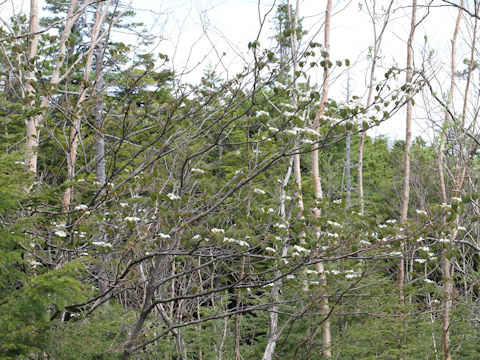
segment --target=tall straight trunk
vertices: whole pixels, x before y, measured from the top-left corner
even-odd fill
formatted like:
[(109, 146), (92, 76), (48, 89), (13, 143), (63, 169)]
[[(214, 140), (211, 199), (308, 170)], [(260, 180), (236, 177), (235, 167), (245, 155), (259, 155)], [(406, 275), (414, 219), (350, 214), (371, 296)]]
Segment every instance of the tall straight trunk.
[(351, 136), (350, 131), (347, 131), (346, 136), (346, 160), (345, 164), (346, 186), (346, 191), (347, 195), (346, 199), (347, 207), (350, 207), (351, 199)]
[[(381, 31), (377, 38), (376, 15), (376, 0), (373, 0), (371, 13), (371, 16), (373, 27), (374, 42), (372, 52), (372, 61), (371, 65), (366, 106), (367, 110), (371, 105), (374, 83), (374, 77), (378, 55), (381, 46), (382, 38), (389, 20), (390, 11), (393, 3), (393, 0), (390, 3), (387, 9), (383, 26)], [(357, 170), (357, 185), (360, 207), (360, 214), (364, 216), (364, 198), (363, 175), (363, 152), (366, 134), (366, 131), (362, 131), (360, 135)]]
[(101, 40), (96, 48), (95, 53), (96, 80), (95, 87), (96, 104), (94, 109), (95, 123), (95, 129), (96, 133), (95, 140), (95, 169), (96, 179), (101, 189), (106, 184), (105, 154), (105, 136), (103, 126), (104, 125), (103, 112), (104, 107), (103, 102), (104, 101), (103, 94), (104, 88), (103, 65), (104, 50), (105, 48), (104, 44)]
[[(298, 63), (297, 35), (299, 7), (299, 0), (296, 1), (295, 13), (292, 18), (290, 6), (290, 0), (288, 0), (287, 3), (289, 23), (293, 23), (293, 31), (290, 36), (290, 45), (292, 58), (293, 72), (292, 70), (293, 76), (292, 86), (293, 90), (292, 95), (292, 102), (294, 109), (298, 111), (297, 77)], [(299, 214), (299, 219), (302, 220), (304, 219), (303, 213), (304, 209), (302, 190), (301, 167), (301, 159), (298, 150), (299, 146), (298, 142), (295, 142), (295, 154), (293, 155), (294, 161), (294, 174), (297, 188), (295, 193), (297, 202), (297, 207)], [(300, 236), (300, 243), (305, 244), (305, 231), (301, 231)]]
[[(40, 107), (45, 109), (48, 107), (50, 100), (60, 81), (60, 73), (66, 57), (66, 43), (70, 34), (72, 27), (82, 12), (78, 11), (75, 13), (77, 5), (77, 0), (72, 0), (65, 18), (65, 25), (60, 36), (59, 45), (58, 56), (48, 85), (47, 92), (42, 99)], [(39, 128), (41, 125), (45, 116), (46, 112), (44, 109), (40, 114), (33, 116), (27, 120), (26, 159), (29, 169), (32, 173), (36, 174), (37, 170), (37, 150), (39, 142)], [(84, 9), (89, 2), (81, 7)]]
[[(411, 139), (412, 106), (409, 93), (407, 89), (406, 127), (406, 131), (403, 168), (404, 169), (403, 176), (402, 204), (400, 220), (401, 224), (405, 224), (407, 220), (408, 214), (410, 187), (410, 161)], [(407, 86), (410, 86), (413, 75), (413, 42), (416, 25), (416, 20), (417, 0), (413, 0), (412, 5), (411, 25), (410, 32), (407, 43), (406, 81)], [(398, 264), (398, 296), (400, 301), (404, 302), (404, 291), (403, 293), (405, 271), (404, 268), (404, 259), (403, 255)], [(403, 241), (401, 245), (403, 251), (404, 247)]]
[[(267, 344), (263, 355), (262, 360), (270, 360), (273, 358), (277, 342), (280, 335), (278, 328), (279, 299), (280, 288), (282, 284), (282, 280), (277, 280), (274, 284), (270, 296), (273, 303), (269, 311), (269, 327), (267, 337)], [(286, 198), (285, 189), (288, 184), (292, 172), (293, 158), (290, 158), (290, 163), (285, 177), (281, 185), (280, 194), (280, 216), (285, 220), (287, 219), (285, 201)], [(283, 259), (287, 256), (288, 238), (285, 238), (283, 242), (281, 250), (281, 258)], [(275, 278), (281, 277), (281, 273), (278, 269), (275, 273)]]
[[(31, 110), (35, 104), (35, 90), (33, 83), (35, 80), (35, 75), (33, 69), (34, 60), (37, 54), (39, 35), (34, 33), (38, 32), (39, 23), (38, 12), (38, 0), (30, 0), (30, 7), (29, 32), (33, 34), (29, 39), (27, 55), (27, 59), (28, 66), (25, 75), (25, 88), (28, 106)], [(37, 170), (36, 151), (36, 144), (38, 144), (36, 123), (35, 121), (35, 117), (26, 118), (26, 136), (27, 140), (26, 153), (26, 163), (30, 172), (36, 174)]]
[[(100, 42), (100, 31), (111, 1), (108, 0), (105, 5), (99, 4), (98, 3), (95, 15), (95, 19), (91, 33), (91, 41), (89, 50), (87, 52), (84, 72), (79, 91), (79, 97), (77, 100), (73, 113), (73, 121), (70, 134), (70, 147), (67, 156), (67, 169), (68, 179), (71, 183), (74, 179), (77, 154), (77, 150), (80, 140), (81, 120), (81, 107), (86, 97), (91, 70), (92, 69), (93, 57), (95, 50)], [(67, 212), (71, 202), (73, 189), (72, 186), (68, 186), (65, 190), (62, 205), (63, 210)]]
[[(273, 358), (277, 342), (280, 334), (278, 329), (279, 295), (282, 282), (279, 280), (275, 282), (270, 295), (273, 303), (269, 310), (269, 327), (267, 335), (267, 344), (265, 348), (262, 360), (270, 360)], [(293, 22), (294, 30), (290, 36), (290, 41), (293, 69), (293, 81), (292, 85), (293, 89), (292, 99), (293, 107), (297, 110), (298, 103), (296, 89), (297, 91), (296, 69), (297, 71), (297, 41), (296, 30), (298, 26), (299, 0), (296, 3), (295, 13), (292, 20), (289, 0), (287, 2), (289, 24)], [(300, 153), (293, 154), (293, 170), (297, 188), (295, 194), (297, 202), (297, 208), (300, 215), (300, 219), (304, 218), (303, 214), (304, 209), (302, 193), (302, 187), (300, 161)], [(285, 197), (284, 190), (288, 183), (292, 168), (292, 163), (291, 163), (281, 189), (281, 199), (280, 212), (282, 217), (286, 220), (285, 207)], [(283, 259), (287, 254), (287, 246), (288, 238), (282, 243), (281, 254)], [(305, 244), (305, 231), (300, 232), (300, 242)], [(278, 269), (275, 274), (277, 278), (282, 274)], [(299, 143), (295, 142), (295, 152), (297, 151)]]
[[(314, 121), (314, 130), (320, 133), (320, 118), (324, 115), (328, 93), (329, 83), (328, 55), (327, 54), (326, 63), (324, 68), (323, 77), (322, 92), (319, 110), (316, 115)], [(312, 155), (312, 177), (314, 188), (315, 199), (319, 201), (319, 200), (323, 199), (323, 194), (319, 170), (318, 143), (316, 143), (313, 148)], [(323, 349), (322, 353), (325, 358), (332, 358), (330, 323), (328, 317), (323, 324), (322, 335)], [(327, 0), (325, 19), (324, 42), (324, 47), (327, 52), (330, 50), (330, 23), (332, 0)], [(326, 290), (326, 276), (324, 270), (324, 266), (322, 262), (318, 262), (316, 265), (316, 269), (320, 274), (320, 281), (322, 288)], [(330, 312), (329, 305), (327, 296), (323, 296), (321, 302), (321, 311), (326, 317)], [(319, 218), (321, 215), (321, 211), (316, 206), (313, 212), (314, 218)], [(315, 232), (318, 240), (320, 237), (320, 228), (316, 228)]]
[[(445, 248), (442, 252), (441, 266), (443, 274), (443, 279), (444, 295), (445, 299), (442, 305), (442, 345), (445, 360), (451, 360), (450, 329), (450, 317), (453, 304), (452, 294), (453, 290), (452, 271), (452, 262), (446, 255), (447, 250)], [(459, 11), (452, 40), (451, 63), (451, 81), (444, 127), (442, 134), (438, 164), (441, 196), (442, 202), (447, 202), (447, 198), (446, 187), (444, 181), (444, 154), (446, 137), (445, 132), (450, 122), (449, 113), (453, 111), (451, 104), (455, 87), (455, 76), (456, 72), (455, 61), (456, 61), (455, 50), (456, 41), (463, 10), (464, 1), (461, 0)], [(475, 16), (470, 61), (464, 94), (461, 123), (460, 153), (458, 157), (457, 169), (454, 181), (453, 195), (460, 198), (463, 185), (466, 165), (463, 160), (463, 151), (464, 147), (463, 130), (465, 126), (466, 113), (469, 89), (473, 70), (474, 58), (476, 43), (476, 37), (478, 20)], [(457, 229), (451, 235), (451, 239), (452, 247), (457, 235)], [(446, 225), (446, 216), (442, 216), (442, 225)], [(474, 11), (478, 14), (480, 3)], [(455, 220), (458, 226), (459, 219), (457, 215)]]
[[(447, 193), (444, 178), (444, 169), (446, 130), (449, 126), (450, 122), (450, 114), (452, 110), (452, 104), (455, 87), (456, 71), (456, 42), (463, 11), (460, 9), (458, 14), (452, 39), (451, 60), (451, 71), (450, 88), (447, 101), (447, 108), (445, 112), (445, 118), (441, 138), (438, 161), (438, 167), (439, 183), (441, 199), (443, 203), (447, 203)], [(442, 345), (445, 360), (451, 360), (450, 341), (450, 335), (449, 331), (450, 325), (450, 317), (452, 302), (451, 295), (453, 287), (451, 276), (451, 264), (446, 255), (446, 248), (442, 253), (441, 265), (444, 279), (444, 292), (446, 298), (442, 306)], [(446, 215), (442, 216), (442, 225), (446, 227)], [(463, 7), (464, 1), (461, 0), (460, 7)]]

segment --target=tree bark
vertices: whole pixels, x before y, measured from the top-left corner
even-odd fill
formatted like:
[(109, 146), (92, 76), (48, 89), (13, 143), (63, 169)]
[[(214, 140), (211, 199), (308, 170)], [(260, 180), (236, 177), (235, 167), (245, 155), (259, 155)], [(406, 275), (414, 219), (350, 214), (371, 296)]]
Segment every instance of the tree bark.
[[(35, 105), (35, 89), (32, 83), (35, 81), (35, 77), (33, 64), (37, 53), (39, 39), (38, 30), (38, 24), (39, 20), (38, 15), (38, 0), (30, 0), (30, 9), (29, 32), (34, 34), (29, 39), (27, 57), (28, 66), (25, 75), (25, 87), (28, 106), (31, 110)], [(38, 144), (36, 118), (35, 116), (32, 116), (26, 120), (26, 136), (27, 140), (26, 151), (26, 163), (30, 172), (36, 175), (37, 169), (37, 161), (36, 148)]]
[[(373, 27), (374, 41), (372, 53), (372, 61), (371, 65), (366, 106), (367, 110), (371, 106), (371, 102), (374, 85), (374, 77), (378, 55), (381, 46), (382, 38), (389, 20), (390, 11), (393, 3), (391, 0), (387, 9), (383, 26), (379, 35), (377, 38), (376, 15), (376, 0), (373, 0), (371, 13), (370, 11)], [(358, 154), (357, 177), (357, 184), (360, 207), (360, 213), (363, 217), (365, 210), (364, 192), (363, 181), (363, 153), (366, 134), (365, 130), (360, 133), (360, 137)]]
[[(105, 5), (98, 3), (95, 15), (95, 19), (91, 33), (91, 41), (90, 46), (86, 54), (86, 59), (85, 68), (79, 92), (80, 94), (77, 100), (73, 114), (73, 121), (70, 134), (70, 147), (67, 156), (67, 169), (68, 179), (71, 183), (74, 180), (77, 151), (80, 139), (81, 121), (81, 106), (85, 100), (93, 61), (93, 56), (96, 48), (101, 41), (101, 37), (105, 34), (100, 34), (103, 22), (105, 18), (110, 4), (110, 0), (108, 0)], [(69, 185), (65, 190), (62, 204), (62, 208), (66, 213), (72, 200), (72, 195), (73, 187)]]
[[(313, 147), (312, 156), (312, 177), (314, 188), (315, 199), (318, 201), (323, 199), (323, 193), (319, 171), (318, 144), (317, 142)], [(316, 115), (314, 121), (314, 130), (320, 133), (320, 119), (323, 115), (325, 110), (329, 86), (329, 70), (327, 65), (324, 67), (323, 78), (322, 92), (319, 110)], [(323, 348), (322, 354), (326, 358), (332, 358), (330, 323), (329, 319), (326, 319), (323, 324), (322, 334)], [(324, 47), (327, 52), (330, 50), (330, 21), (332, 1), (328, 0), (326, 8), (325, 19)], [(317, 271), (320, 273), (320, 281), (322, 288), (327, 289), (326, 276), (324, 272), (324, 266), (322, 262), (318, 262), (315, 266)], [(330, 313), (328, 300), (328, 296), (323, 296), (321, 302), (321, 313), (326, 316)], [(316, 206), (313, 212), (314, 218), (319, 218), (321, 215), (321, 211)], [(320, 237), (321, 228), (316, 228), (315, 231), (318, 241)], [(327, 64), (328, 63), (329, 54), (325, 59)]]
[[(46, 108), (48, 107), (53, 91), (57, 89), (60, 77), (60, 72), (64, 62), (66, 53), (66, 43), (71, 31), (73, 25), (77, 20), (80, 15), (80, 12), (74, 15), (77, 3), (77, 0), (72, 0), (69, 7), (65, 20), (65, 25), (60, 37), (59, 46), (58, 57), (53, 70), (47, 90), (48, 93), (43, 97), (40, 106), (43, 109), (40, 114), (33, 116), (27, 120), (26, 160), (30, 172), (36, 174), (37, 170), (37, 151), (40, 133), (39, 128), (42, 123), (46, 113)], [(37, 25), (38, 23), (38, 5), (36, 1), (35, 2), (37, 9)], [(85, 8), (86, 4), (82, 7)]]
[[(400, 220), (401, 224), (405, 224), (407, 220), (408, 214), (410, 187), (410, 161), (411, 139), (412, 103), (409, 95), (410, 91), (407, 89), (406, 128), (406, 132), (404, 153), (403, 170), (404, 168), (403, 177), (402, 206)], [(409, 87), (413, 76), (413, 42), (416, 25), (416, 19), (417, 1), (413, 0), (412, 5), (411, 25), (409, 37), (407, 43), (406, 81), (407, 87)], [(398, 284), (398, 295), (400, 302), (404, 302), (404, 292), (403, 292), (405, 272), (404, 267), (404, 256), (402, 255), (398, 265), (398, 276), (397, 280)], [(403, 251), (405, 247), (402, 241), (401, 247)]]

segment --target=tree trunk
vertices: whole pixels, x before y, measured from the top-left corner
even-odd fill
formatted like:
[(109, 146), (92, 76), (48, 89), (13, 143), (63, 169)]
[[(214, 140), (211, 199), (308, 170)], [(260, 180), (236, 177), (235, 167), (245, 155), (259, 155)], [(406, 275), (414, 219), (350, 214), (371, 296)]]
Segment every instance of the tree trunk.
[[(403, 168), (404, 168), (403, 179), (402, 204), (400, 223), (405, 224), (407, 220), (408, 214), (410, 187), (410, 160), (411, 138), (412, 103), (409, 94), (410, 90), (407, 90), (406, 131)], [(413, 42), (416, 25), (416, 17), (417, 1), (413, 0), (412, 6), (411, 25), (410, 34), (407, 43), (407, 54), (406, 77), (406, 84), (409, 88), (413, 75), (413, 46)], [(404, 302), (404, 295), (403, 291), (404, 281), (404, 258), (403, 255), (398, 265), (398, 295), (400, 302)], [(404, 250), (404, 244), (402, 243), (402, 250)]]
[[(88, 88), (88, 84), (92, 67), (94, 52), (101, 40), (100, 33), (101, 28), (109, 7), (110, 0), (108, 0), (105, 5), (98, 4), (95, 15), (95, 19), (91, 33), (91, 41), (89, 49), (86, 54), (87, 58), (86, 59), (85, 68), (79, 92), (80, 94), (77, 100), (73, 114), (73, 121), (70, 134), (70, 147), (69, 152), (67, 155), (67, 169), (68, 179), (71, 183), (74, 179), (76, 162), (77, 156), (77, 149), (80, 141), (81, 119), (81, 107), (85, 99)], [(62, 204), (62, 208), (66, 213), (72, 200), (72, 186), (68, 186), (65, 190)]]
[[(75, 7), (76, 9), (77, 0), (72, 0), (69, 7), (65, 20), (65, 25), (60, 37), (58, 57), (53, 71), (51, 77), (48, 88), (48, 92), (42, 99), (40, 107), (44, 109), (49, 105), (50, 99), (54, 90), (56, 90), (60, 77), (60, 71), (64, 63), (66, 51), (66, 43), (73, 25), (77, 20), (80, 15), (80, 12), (74, 16)], [(33, 116), (27, 120), (26, 160), (30, 172), (36, 174), (37, 170), (37, 150), (39, 142), (39, 128), (43, 121), (46, 111), (44, 110), (39, 114)], [(37, 11), (34, 27), (35, 25), (38, 31), (38, 4), (36, 0), (32, 0), (31, 6)], [(31, 21), (30, 26), (32, 26), (32, 18), (30, 18)], [(30, 55), (30, 49), (29, 50), (29, 57)]]
[[(452, 108), (453, 95), (455, 90), (456, 68), (456, 42), (463, 10), (459, 10), (452, 39), (451, 62), (451, 75), (450, 88), (447, 101), (447, 108), (445, 112), (445, 118), (441, 138), (438, 161), (439, 184), (442, 203), (447, 203), (447, 193), (444, 178), (444, 168), (446, 131), (450, 123), (450, 115)], [(444, 293), (446, 298), (442, 306), (442, 343), (444, 355), (444, 359), (451, 360), (450, 343), (450, 335), (449, 331), (450, 323), (450, 316), (452, 303), (451, 294), (453, 287), (451, 279), (451, 266), (450, 261), (446, 255), (446, 250), (442, 250), (442, 256), (441, 263), (444, 280)], [(446, 215), (442, 216), (442, 225), (446, 227)], [(460, 6), (463, 7), (463, 0), (462, 0)]]
[(104, 122), (103, 115), (103, 94), (104, 86), (103, 69), (104, 45), (101, 40), (96, 48), (95, 58), (96, 74), (95, 92), (96, 96), (96, 103), (94, 111), (95, 119), (95, 129), (96, 133), (95, 142), (95, 169), (96, 179), (99, 184), (100, 189), (105, 185), (106, 181), (105, 156), (105, 136), (103, 126)]
[[(25, 87), (28, 106), (31, 110), (35, 105), (35, 89), (32, 83), (35, 81), (35, 75), (33, 69), (33, 65), (37, 52), (39, 38), (39, 34), (34, 35), (38, 30), (38, 0), (30, 0), (30, 11), (29, 32), (34, 34), (29, 40), (28, 46), (27, 59), (28, 66), (25, 75)], [(36, 175), (37, 169), (37, 161), (36, 148), (38, 144), (38, 134), (37, 130), (36, 117), (32, 116), (26, 120), (26, 136), (27, 140), (26, 151), (26, 163), (30, 172)]]
[[(393, 3), (393, 0), (390, 3), (386, 11), (384, 23), (381, 32), (377, 38), (376, 17), (376, 0), (373, 0), (371, 13), (371, 17), (373, 26), (374, 42), (372, 53), (372, 61), (371, 65), (367, 99), (366, 104), (367, 109), (371, 106), (371, 102), (374, 85), (374, 77), (377, 60), (383, 36), (384, 33), (389, 20), (390, 11)], [(364, 199), (363, 176), (363, 152), (366, 134), (365, 130), (361, 132), (360, 137), (358, 154), (357, 177), (357, 184), (360, 207), (360, 214), (364, 216)]]
[[(318, 201), (323, 198), (323, 194), (319, 171), (318, 148), (318, 143), (316, 143), (313, 148), (312, 155), (312, 177), (314, 188), (315, 199)], [(320, 133), (320, 119), (325, 110), (328, 93), (329, 83), (329, 71), (328, 66), (324, 66), (322, 92), (319, 110), (315, 117), (314, 124), (314, 130)], [(323, 349), (322, 353), (325, 358), (332, 358), (331, 344), (330, 321), (326, 319), (323, 325), (322, 333)], [(325, 17), (325, 22), (324, 47), (327, 52), (330, 50), (330, 18), (332, 1), (328, 0), (327, 3)], [(320, 281), (323, 289), (327, 289), (326, 276), (324, 272), (324, 264), (320, 262), (316, 264), (316, 269), (320, 274)], [(321, 311), (323, 315), (328, 316), (329, 311), (328, 296), (323, 296), (321, 302)], [(321, 211), (316, 206), (313, 212), (314, 218), (319, 218), (321, 215)], [(318, 240), (320, 237), (320, 228), (316, 228), (315, 232)], [(328, 60), (328, 54), (325, 60)]]

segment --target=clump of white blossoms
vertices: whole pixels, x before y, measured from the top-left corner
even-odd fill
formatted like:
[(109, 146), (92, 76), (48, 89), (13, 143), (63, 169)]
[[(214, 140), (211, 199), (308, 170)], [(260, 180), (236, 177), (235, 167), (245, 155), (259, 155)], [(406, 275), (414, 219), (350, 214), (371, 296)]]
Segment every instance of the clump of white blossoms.
[(385, 222), (388, 224), (395, 224), (397, 221), (394, 219), (390, 219)]
[(426, 283), (433, 284), (436, 283), (434, 281), (427, 278), (423, 281)]
[(339, 223), (332, 221), (328, 220), (327, 223), (329, 225), (337, 227), (342, 227)]
[(176, 200), (180, 200), (180, 197), (177, 195), (173, 193), (168, 193), (166, 196), (172, 201)]
[(341, 204), (342, 203), (342, 199), (339, 199), (331, 201), (335, 204)]
[(259, 194), (264, 195), (267, 193), (263, 190), (258, 188), (255, 188), (253, 191), (253, 192)]
[(232, 243), (242, 247), (248, 247), (250, 246), (246, 241), (234, 239), (232, 238), (225, 237), (223, 241), (226, 243)]
[(203, 169), (197, 168), (192, 168), (191, 171), (195, 173), (204, 174), (205, 174), (205, 171)]
[(158, 236), (163, 239), (168, 239), (172, 237), (169, 235), (169, 234), (159, 233)]
[(256, 117), (258, 118), (264, 116), (269, 116), (269, 113), (263, 110), (260, 110), (256, 111)]
[(294, 245), (293, 248), (296, 252), (301, 253), (309, 254), (311, 252), (310, 250), (303, 247), (299, 245)]
[(420, 210), (417, 209), (416, 212), (418, 215), (425, 215), (426, 216), (427, 215), (426, 211)]
[(125, 207), (129, 206), (128, 205), (128, 203), (125, 203), (123, 202), (119, 204), (122, 208)]
[(82, 204), (75, 206), (75, 208), (74, 209), (78, 211), (87, 210), (88, 206), (83, 204)]
[(68, 235), (65, 231), (57, 229), (58, 230), (55, 230), (54, 234), (57, 236), (64, 238), (68, 236)]
[(202, 237), (198, 234), (197, 234), (191, 238), (194, 240), (200, 240), (201, 238)]
[(265, 250), (266, 251), (270, 253), (275, 254), (276, 252), (276, 250), (274, 248), (270, 247), (266, 247)]
[(402, 253), (398, 251), (395, 251), (391, 252), (387, 255), (392, 256), (401, 256), (402, 254)]
[(212, 228), (211, 231), (214, 234), (224, 234), (225, 232), (225, 230), (224, 229), (216, 228)]
[(140, 218), (132, 216), (128, 216), (124, 218), (125, 221), (135, 223), (141, 220), (140, 219)]
[(452, 197), (451, 200), (459, 203), (462, 202), (462, 199), (458, 197)]
[(110, 243), (109, 243), (102, 241), (98, 241), (96, 242), (92, 242), (92, 246), (93, 245), (101, 247), (108, 248), (112, 249), (113, 247), (114, 246)]

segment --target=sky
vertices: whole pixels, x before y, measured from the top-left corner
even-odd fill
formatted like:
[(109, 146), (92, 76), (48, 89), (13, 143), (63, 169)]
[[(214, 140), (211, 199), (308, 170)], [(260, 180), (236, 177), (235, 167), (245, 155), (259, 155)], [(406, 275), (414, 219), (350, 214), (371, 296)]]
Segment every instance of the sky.
[[(214, 68), (224, 78), (231, 78), (252, 60), (252, 54), (248, 52), (248, 43), (258, 37), (262, 48), (274, 47), (272, 19), (275, 15), (275, 5), (281, 1), (267, 0), (133, 0), (130, 7), (137, 12), (136, 20), (144, 23), (151, 34), (160, 38), (148, 51), (167, 54), (176, 73), (182, 75), (182, 81), (196, 83), (207, 68)], [(368, 50), (373, 40), (372, 25), (365, 6), (365, 0), (334, 0), (331, 25), (331, 48), (330, 55), (333, 60), (350, 59), (352, 64), (347, 72), (345, 67), (333, 70), (330, 97), (345, 101), (348, 81), (351, 95), (365, 96), (369, 65)], [(438, 71), (438, 79), (440, 86), (447, 81), (448, 76), (439, 71), (442, 66), (447, 68), (451, 36), (457, 11), (449, 7), (442, 7), (441, 0), (435, 0), (427, 18), (418, 27), (415, 36), (415, 64), (420, 67), (426, 54), (433, 50), (436, 58), (432, 67)], [(406, 41), (410, 27), (410, 1), (397, 0), (382, 44), (381, 58), (377, 72), (379, 80), (383, 78), (383, 73), (392, 65), (405, 67)], [(308, 32), (304, 42), (312, 40), (323, 43), (324, 8), (327, 1), (309, 0), (300, 0), (300, 16), (304, 18), (303, 26)], [(393, 139), (403, 139), (405, 135), (404, 114), (402, 110), (386, 123), (370, 132), (371, 135), (385, 134)], [(424, 122), (425, 112), (420, 98), (414, 113), (413, 135), (432, 136), (429, 123)], [(0, 18), (4, 17), (13, 8), (15, 12), (28, 11), (29, 0), (0, 0)], [(321, 83), (322, 70), (310, 72), (312, 83)], [(120, 32), (117, 37), (127, 42), (136, 43), (135, 36)], [(420, 6), (417, 17), (419, 21), (428, 11)], [(388, 5), (388, 0), (376, 0), (379, 9)], [(459, 58), (465, 55), (460, 44)], [(260, 20), (266, 17), (262, 28)]]

